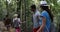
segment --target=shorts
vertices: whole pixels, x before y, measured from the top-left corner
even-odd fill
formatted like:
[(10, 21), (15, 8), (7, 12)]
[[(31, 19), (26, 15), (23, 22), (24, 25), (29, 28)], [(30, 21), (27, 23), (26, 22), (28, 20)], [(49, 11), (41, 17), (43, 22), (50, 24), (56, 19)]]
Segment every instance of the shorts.
[(37, 28), (33, 28), (33, 32), (37, 32), (37, 31), (40, 27), (40, 26)]
[(15, 28), (16, 32), (21, 32), (21, 31), (20, 27), (17, 27)]

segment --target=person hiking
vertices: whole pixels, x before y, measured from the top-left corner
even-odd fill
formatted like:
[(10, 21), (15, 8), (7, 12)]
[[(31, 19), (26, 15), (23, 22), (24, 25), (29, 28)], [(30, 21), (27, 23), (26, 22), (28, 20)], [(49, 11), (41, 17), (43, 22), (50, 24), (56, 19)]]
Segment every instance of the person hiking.
[(31, 10), (33, 13), (32, 19), (33, 25), (33, 32), (37, 32), (37, 30), (38, 30), (40, 26), (39, 25), (40, 13), (36, 8), (36, 5), (31, 5)]
[(14, 17), (13, 20), (13, 24), (16, 31), (17, 32), (21, 32), (21, 30), (20, 25), (19, 27), (21, 20), (20, 22), (20, 18), (18, 18), (18, 14), (14, 14), (13, 17)]
[(13, 25), (16, 31), (17, 32), (21, 32), (21, 23), (25, 23), (26, 22), (21, 22), (20, 17), (18, 14), (14, 14), (13, 18), (14, 16), (13, 21)]
[(50, 32), (51, 22), (52, 20), (53, 22), (53, 16), (51, 12), (51, 11), (48, 6), (50, 6), (46, 4), (48, 3), (45, 1), (40, 1), (40, 7), (42, 10), (41, 16), (39, 17), (41, 17), (41, 21), (40, 22), (42, 23), (40, 27), (37, 32)]
[(7, 14), (6, 17), (4, 19), (4, 23), (7, 29), (7, 31), (9, 31), (11, 24), (11, 20)]

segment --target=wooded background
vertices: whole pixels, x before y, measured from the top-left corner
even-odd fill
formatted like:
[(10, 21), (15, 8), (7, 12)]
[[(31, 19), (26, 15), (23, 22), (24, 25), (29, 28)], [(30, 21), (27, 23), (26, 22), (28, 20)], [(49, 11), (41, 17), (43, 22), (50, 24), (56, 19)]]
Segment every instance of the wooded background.
[[(33, 3), (34, 4), (36, 5), (38, 10), (40, 11), (40, 9), (39, 4), (41, 0), (0, 0), (0, 20), (4, 20), (3, 19), (5, 16), (6, 15), (8, 14), (12, 20), (14, 14), (17, 13), (20, 15), (21, 21), (27, 21), (25, 23), (21, 24), (22, 32), (25, 32), (23, 31), (27, 32), (31, 32), (32, 30), (32, 23), (33, 25), (32, 20), (32, 10), (31, 12), (30, 7)], [(56, 32), (58, 32), (60, 25), (59, 27), (60, 23), (60, 10), (59, 12), (60, 8), (60, 0), (44, 0), (47, 1), (50, 6), (49, 6), (54, 16), (54, 24), (56, 28)]]

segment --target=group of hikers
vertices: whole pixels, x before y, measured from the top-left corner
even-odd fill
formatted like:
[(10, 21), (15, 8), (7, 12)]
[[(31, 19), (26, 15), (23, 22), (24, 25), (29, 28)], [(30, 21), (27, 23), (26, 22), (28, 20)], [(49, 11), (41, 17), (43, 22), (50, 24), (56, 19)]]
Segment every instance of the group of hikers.
[(6, 15), (5, 19), (4, 17), (4, 23), (7, 29), (7, 31), (11, 32), (10, 31), (10, 28), (12, 25), (13, 29), (14, 27), (16, 32), (21, 32), (20, 25), (22, 23), (20, 19), (19, 17), (18, 19), (18, 14), (14, 14), (13, 16), (13, 20), (11, 22), (11, 18), (10, 20), (9, 15)]
[[(46, 1), (40, 1), (40, 5), (39, 6), (42, 12), (40, 13), (41, 12), (36, 9), (36, 5), (32, 4), (34, 5), (31, 5), (31, 11), (33, 12), (32, 19), (33, 25), (33, 29), (32, 27), (33, 31), (31, 32), (54, 32), (54, 29), (53, 24), (50, 23), (53, 23), (53, 13), (52, 15), (50, 8), (49, 10), (49, 6)], [(14, 14), (13, 17), (14, 15), (13, 20), (13, 25), (16, 30), (16, 32), (21, 32), (21, 29), (20, 24), (25, 22), (21, 22), (20, 18), (18, 18), (18, 14)], [(7, 14), (6, 16), (5, 21), (5, 25), (8, 29), (11, 25), (9, 24), (10, 22), (10, 20)], [(51, 28), (52, 28), (52, 29), (51, 30)]]

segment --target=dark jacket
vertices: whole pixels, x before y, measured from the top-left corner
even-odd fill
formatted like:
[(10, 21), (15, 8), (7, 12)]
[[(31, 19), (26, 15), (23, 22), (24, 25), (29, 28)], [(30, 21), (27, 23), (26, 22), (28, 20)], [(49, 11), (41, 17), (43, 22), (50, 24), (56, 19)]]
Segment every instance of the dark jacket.
[(7, 25), (11, 24), (11, 19), (7, 18), (4, 18), (4, 24)]

